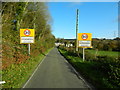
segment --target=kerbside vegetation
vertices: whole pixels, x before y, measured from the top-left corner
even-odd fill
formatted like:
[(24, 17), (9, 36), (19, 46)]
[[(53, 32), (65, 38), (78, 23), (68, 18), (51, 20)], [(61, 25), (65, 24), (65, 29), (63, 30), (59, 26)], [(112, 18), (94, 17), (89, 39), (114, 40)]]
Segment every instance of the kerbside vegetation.
[[(7, 83), (3, 84), (3, 88), (18, 88), (22, 87), (22, 84), (25, 83), (25, 82), (31, 74), (33, 70), (40, 61), (48, 51), (48, 50), (54, 46), (55, 37), (53, 36), (51, 32), (51, 17), (48, 11), (48, 9), (45, 3), (37, 2), (2, 2), (2, 15), (1, 13), (2, 21), (2, 63), (2, 80), (6, 82)], [(33, 44), (31, 44), (31, 53), (32, 54), (28, 55), (28, 45), (26, 44), (20, 44), (20, 36), (19, 32), (21, 28), (35, 29), (35, 43)]]
[[(56, 39), (56, 43), (62, 43), (60, 44), (62, 45), (58, 46), (59, 50), (64, 57), (77, 69), (77, 71), (81, 73), (87, 80), (88, 81), (96, 87), (96, 88), (101, 90), (103, 88), (109, 88), (119, 89), (120, 87), (120, 55), (119, 57), (120, 51), (120, 46), (119, 48), (120, 38), (118, 37), (117, 37), (113, 39), (98, 39), (96, 38), (92, 39), (92, 44), (93, 48), (89, 48), (85, 49), (85, 58), (84, 62), (82, 58), (83, 58), (82, 47), (81, 49), (80, 47), (78, 52), (75, 51), (75, 45), (76, 43), (74, 39), (59, 39), (61, 38)], [(72, 44), (74, 46), (69, 46)]]

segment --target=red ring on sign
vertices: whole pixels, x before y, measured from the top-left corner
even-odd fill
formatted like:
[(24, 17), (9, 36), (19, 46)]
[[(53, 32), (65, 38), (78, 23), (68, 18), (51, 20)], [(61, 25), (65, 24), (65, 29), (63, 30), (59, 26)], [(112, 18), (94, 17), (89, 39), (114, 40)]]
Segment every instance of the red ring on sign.
[[(26, 36), (29, 36), (31, 33), (30, 30), (26, 29), (27, 30), (24, 30), (24, 35)], [(30, 33), (27, 35), (25, 33), (25, 31), (29, 31)]]
[[(81, 37), (83, 40), (87, 40), (88, 36), (86, 33), (83, 33)], [(83, 38), (83, 35), (86, 35), (86, 38)]]

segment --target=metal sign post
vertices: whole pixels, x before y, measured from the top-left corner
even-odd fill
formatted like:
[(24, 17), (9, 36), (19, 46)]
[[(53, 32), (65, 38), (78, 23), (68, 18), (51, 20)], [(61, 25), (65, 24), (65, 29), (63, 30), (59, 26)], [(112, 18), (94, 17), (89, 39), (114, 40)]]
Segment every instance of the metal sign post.
[(83, 48), (83, 62), (85, 59), (85, 48)]
[(28, 44), (28, 53), (30, 56), (30, 44)]

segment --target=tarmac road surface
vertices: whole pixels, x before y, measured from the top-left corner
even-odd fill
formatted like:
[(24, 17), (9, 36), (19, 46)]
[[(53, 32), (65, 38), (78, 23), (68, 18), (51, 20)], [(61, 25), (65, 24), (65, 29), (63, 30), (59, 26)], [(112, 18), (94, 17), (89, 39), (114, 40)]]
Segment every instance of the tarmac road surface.
[(46, 55), (45, 59), (43, 61), (38, 67), (38, 68), (32, 76), (26, 83), (23, 87), (24, 88), (82, 88), (86, 89), (85, 88), (89, 90), (90, 88), (88, 84), (86, 83), (80, 78), (78, 76), (74, 70), (71, 66), (66, 60), (59, 52), (57, 49), (58, 48), (55, 48), (51, 50), (48, 55)]

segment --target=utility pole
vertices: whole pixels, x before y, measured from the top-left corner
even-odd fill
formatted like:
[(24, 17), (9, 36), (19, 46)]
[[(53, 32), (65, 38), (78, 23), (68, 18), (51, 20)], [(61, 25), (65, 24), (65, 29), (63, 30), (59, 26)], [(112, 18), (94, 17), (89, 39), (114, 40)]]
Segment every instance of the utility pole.
[(77, 12), (76, 21), (76, 53), (78, 50), (78, 18), (79, 10), (77, 8)]

